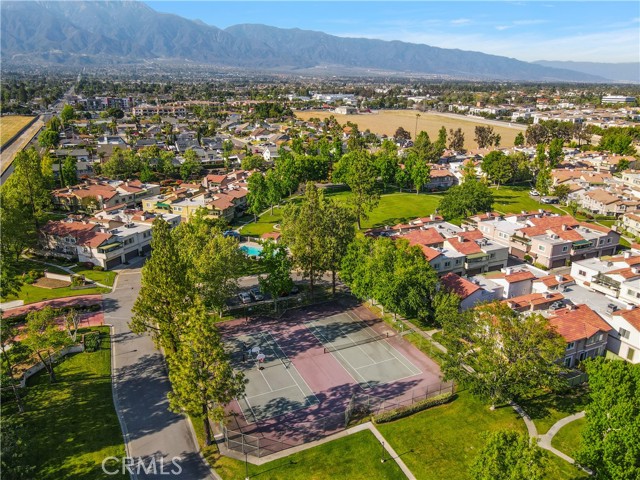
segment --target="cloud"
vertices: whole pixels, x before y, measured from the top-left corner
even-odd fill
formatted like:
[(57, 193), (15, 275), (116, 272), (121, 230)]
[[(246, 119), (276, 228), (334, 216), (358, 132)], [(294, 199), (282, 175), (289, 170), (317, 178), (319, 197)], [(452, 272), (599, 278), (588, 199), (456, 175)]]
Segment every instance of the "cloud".
[(466, 25), (471, 23), (471, 20), (467, 18), (458, 18), (460, 19), (455, 19), (450, 22), (453, 25)]
[(499, 25), (495, 27), (497, 31), (502, 31), (513, 28), (513, 26), (503, 25)]

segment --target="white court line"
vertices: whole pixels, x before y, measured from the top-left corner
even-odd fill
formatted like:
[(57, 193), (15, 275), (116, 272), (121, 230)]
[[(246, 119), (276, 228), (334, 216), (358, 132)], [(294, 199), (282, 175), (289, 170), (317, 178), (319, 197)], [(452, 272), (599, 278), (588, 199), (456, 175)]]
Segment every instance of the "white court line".
[(273, 390), (248, 397), (247, 398), (255, 399), (255, 398), (272, 393), (280, 392), (281, 391), (286, 390), (297, 387), (297, 384), (293, 384), (295, 385), (290, 385), (279, 389)]
[[(285, 366), (285, 371), (287, 372), (297, 388), (298, 388), (304, 399), (306, 404), (308, 395), (301, 388), (297, 381), (293, 376), (289, 370)], [(311, 394), (316, 399), (316, 403), (320, 403), (319, 400), (313, 391), (309, 386), (301, 375), (299, 375), (302, 381), (303, 381)], [(284, 352), (275, 339), (271, 333), (268, 330), (267, 332), (271, 338), (273, 344), (277, 345), (279, 350), (284, 353)], [(296, 372), (299, 373), (293, 362), (289, 359), (290, 365), (296, 368)], [(271, 347), (273, 352), (273, 348), (270, 345)], [(284, 367), (284, 365), (281, 366)]]
[(247, 417), (246, 414), (242, 408), (241, 409), (245, 417), (245, 421), (247, 421), (247, 424), (253, 424), (257, 423), (258, 419), (249, 401), (248, 397), (244, 394), (244, 398), (247, 405), (253, 417), (254, 422), (249, 422), (246, 417)]
[[(385, 346), (385, 350), (389, 353), (395, 358), (406, 368), (411, 372), (418, 371), (411, 376), (422, 374), (423, 372), (411, 362), (400, 352), (392, 345), (386, 341), (380, 342)], [(347, 315), (353, 319), (354, 317), (352, 316), (350, 311), (346, 311)], [(373, 330), (368, 325), (367, 329)], [(396, 354), (397, 353), (402, 358), (399, 358)], [(407, 376), (402, 378), (408, 378)]]

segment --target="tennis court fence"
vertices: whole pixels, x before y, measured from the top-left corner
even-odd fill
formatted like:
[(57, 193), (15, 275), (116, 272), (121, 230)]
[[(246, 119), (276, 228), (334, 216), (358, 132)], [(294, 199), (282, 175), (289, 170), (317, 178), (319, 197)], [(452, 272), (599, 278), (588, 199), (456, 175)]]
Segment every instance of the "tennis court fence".
[[(222, 431), (227, 449), (260, 458), (275, 453), (326, 437), (345, 429), (345, 413), (339, 413), (321, 417), (317, 421), (307, 422), (297, 422), (293, 425), (278, 425), (278, 429), (268, 434), (255, 433), (249, 434), (223, 426)], [(287, 441), (279, 439), (286, 436)]]
[[(260, 458), (275, 453), (337, 433), (348, 428), (352, 421), (365, 419), (371, 416), (408, 406), (425, 399), (445, 393), (455, 393), (455, 384), (451, 382), (430, 384), (426, 387), (412, 390), (400, 400), (388, 400), (362, 392), (354, 393), (343, 412), (324, 416), (315, 421), (305, 422), (297, 422), (291, 425), (279, 424), (277, 430), (273, 430), (268, 434), (255, 433), (249, 434), (223, 426), (222, 431), (226, 448), (238, 452)], [(278, 439), (287, 437), (287, 441)]]

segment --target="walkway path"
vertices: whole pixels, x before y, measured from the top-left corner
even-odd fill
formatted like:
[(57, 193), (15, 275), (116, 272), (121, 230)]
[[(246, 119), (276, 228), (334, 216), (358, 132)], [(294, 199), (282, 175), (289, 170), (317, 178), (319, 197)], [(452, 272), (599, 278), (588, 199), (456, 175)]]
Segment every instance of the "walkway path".
[[(77, 265), (73, 265), (68, 267), (47, 262), (31, 258), (28, 260), (35, 262), (54, 267), (62, 270), (66, 272), (70, 275), (77, 275), (77, 273), (71, 269)], [(113, 287), (94, 281), (93, 280), (93, 284), (94, 284), (100, 287), (111, 289)]]
[[(523, 419), (527, 428), (529, 436), (537, 441), (539, 447), (547, 450), (571, 464), (576, 464), (575, 460), (552, 446), (552, 440), (561, 428), (568, 424), (585, 416), (585, 412), (583, 411), (564, 417), (553, 425), (546, 434), (542, 435), (538, 433), (536, 425), (525, 411), (518, 405), (512, 402), (511, 406)], [(592, 471), (584, 467), (577, 466), (590, 475), (593, 475)]]
[[(258, 458), (247, 456), (246, 460), (250, 463), (256, 465), (263, 465), (278, 459), (287, 457), (296, 453), (313, 448), (320, 445), (366, 430), (371, 431), (376, 438), (383, 446), (389, 457), (384, 459), (384, 461), (392, 460), (396, 462), (399, 467), (409, 480), (416, 480), (416, 478), (397, 453), (390, 445), (372, 422), (367, 422), (339, 432), (316, 441), (311, 442), (287, 449), (280, 452)], [(223, 455), (243, 461), (245, 460), (245, 456), (240, 452), (227, 449), (224, 443), (224, 439), (221, 434), (217, 439), (220, 450)]]
[[(139, 268), (120, 270), (113, 291), (104, 297), (105, 323), (113, 325), (112, 366), (114, 401), (124, 434), (127, 455), (131, 457), (142, 457), (147, 465), (151, 458), (162, 459), (166, 465), (171, 465), (171, 459), (178, 457), (182, 471), (178, 478), (193, 480), (219, 478), (203, 459), (192, 429), (184, 416), (170, 412), (167, 398), (170, 388), (164, 357), (155, 347), (149, 335), (134, 335), (128, 325), (132, 315), (132, 308), (140, 288), (141, 273)], [(133, 478), (161, 479), (167, 476), (141, 473)]]

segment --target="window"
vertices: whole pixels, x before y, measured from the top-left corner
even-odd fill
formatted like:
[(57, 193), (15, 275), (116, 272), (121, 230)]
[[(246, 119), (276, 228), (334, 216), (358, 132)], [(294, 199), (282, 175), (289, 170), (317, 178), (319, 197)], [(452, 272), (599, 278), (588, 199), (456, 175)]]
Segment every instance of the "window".
[(564, 360), (564, 365), (567, 367), (571, 367), (572, 359), (571, 357), (566, 357)]
[(438, 263), (434, 264), (433, 263), (433, 267), (435, 270), (439, 270), (440, 268), (440, 264)]
[(538, 250), (544, 252), (546, 248), (544, 245), (538, 245)]
[(626, 358), (628, 359), (626, 360), (632, 361), (634, 357), (635, 351), (633, 348), (628, 348), (627, 354)]
[(568, 246), (563, 246), (562, 248), (562, 252), (567, 252), (568, 250)]
[(575, 342), (569, 342), (567, 345), (566, 350), (570, 350), (574, 348), (575, 346)]
[(579, 361), (584, 361), (587, 356), (586, 352), (581, 352), (579, 356)]
[(444, 267), (449, 267), (451, 266), (451, 262), (450, 261), (446, 261), (445, 263), (444, 261)]
[(619, 333), (622, 338), (629, 339), (630, 337), (630, 331), (627, 330), (621, 327), (619, 329)]
[(604, 244), (604, 239), (600, 239), (598, 243), (600, 245)]
[(612, 239), (611, 238), (607, 238), (607, 243), (606, 241), (607, 244), (611, 243)]
[(495, 257), (495, 253), (491, 253), (490, 255), (490, 259), (496, 258)]
[(587, 275), (586, 271), (582, 270), (579, 270), (578, 273), (578, 275), (585, 277), (587, 276)]

